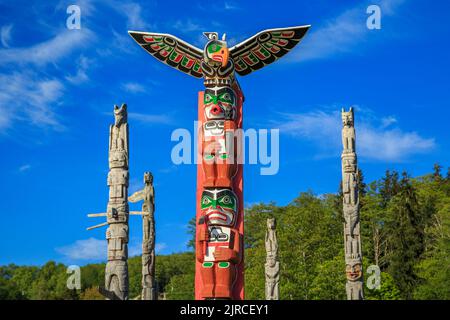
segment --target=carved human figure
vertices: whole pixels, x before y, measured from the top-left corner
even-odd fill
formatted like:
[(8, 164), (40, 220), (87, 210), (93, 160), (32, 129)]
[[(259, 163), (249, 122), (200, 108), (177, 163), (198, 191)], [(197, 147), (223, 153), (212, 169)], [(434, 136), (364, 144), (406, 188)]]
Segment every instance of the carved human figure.
[(196, 258), (202, 264), (201, 271), (201, 276), (203, 283), (201, 295), (203, 299), (232, 299), (232, 294), (233, 285), (236, 275), (236, 265), (242, 260), (241, 245), (242, 240), (239, 232), (236, 228), (236, 216), (238, 207), (236, 195), (230, 189), (204, 189), (201, 199), (201, 204), (202, 216), (197, 220), (196, 237)]
[(354, 205), (356, 205), (358, 200), (357, 185), (357, 180), (356, 173), (350, 173), (346, 175), (346, 178), (344, 186), (344, 193), (346, 194), (347, 198), (347, 202), (346, 203)]
[(349, 108), (351, 109), (347, 112), (345, 112), (343, 108), (342, 111), (342, 119), (343, 125), (342, 134), (343, 152), (346, 153), (350, 153), (355, 151), (355, 136), (354, 119), (354, 115), (353, 108)]
[(354, 281), (356, 282), (348, 282), (346, 283), (346, 287), (347, 299), (350, 300), (362, 300), (364, 299), (363, 292), (363, 283), (358, 281)]
[(347, 261), (346, 268), (346, 276), (348, 281), (346, 285), (347, 297), (350, 300), (359, 300), (363, 298), (362, 293), (362, 267), (360, 259), (351, 259)]
[(359, 211), (357, 206), (350, 204), (344, 203), (343, 207), (344, 217), (346, 224), (346, 226), (350, 235), (353, 236), (355, 227), (359, 222)]
[(114, 202), (119, 200), (119, 202), (123, 201), (128, 187), (128, 171), (121, 169), (117, 168), (113, 168), (108, 174), (108, 179), (107, 183), (110, 188), (110, 200)]
[(143, 227), (142, 256), (142, 287), (141, 300), (156, 300), (157, 296), (155, 280), (155, 224), (154, 220), (155, 200), (155, 193), (153, 185), (153, 175), (149, 172), (144, 172), (144, 189), (136, 192), (129, 197), (129, 201), (135, 203), (133, 202), (143, 201), (142, 209)]
[(126, 261), (114, 261), (114, 263), (107, 263), (105, 273), (105, 284), (106, 290), (103, 290), (106, 297), (110, 300), (128, 300), (128, 285), (129, 287), (128, 278), (128, 267)]
[(279, 275), (280, 267), (278, 259), (278, 244), (276, 234), (276, 222), (274, 218), (269, 218), (271, 219), (267, 219), (267, 229), (265, 238), (266, 256), (265, 270), (266, 284), (266, 300), (279, 300)]
[(236, 111), (236, 95), (233, 89), (228, 86), (215, 86), (210, 88), (205, 89), (204, 98), (204, 113), (205, 121), (203, 125), (203, 146), (202, 150), (203, 160), (203, 168), (205, 176), (204, 187), (215, 187), (232, 188), (232, 178), (236, 174), (237, 166), (235, 144), (236, 138), (234, 134), (236, 127), (235, 121)]
[(128, 234), (128, 229), (127, 225), (115, 223), (110, 225), (107, 229), (106, 233), (106, 237), (108, 246), (108, 260), (126, 260), (128, 256), (127, 252)]
[(347, 233), (345, 236), (345, 248), (346, 250), (345, 254), (346, 260), (349, 259), (361, 259), (361, 255), (359, 243), (359, 235), (353, 235), (353, 236)]
[(153, 175), (149, 172), (144, 173), (144, 195), (142, 211), (148, 213), (147, 215), (143, 214), (143, 242), (142, 265), (142, 300), (156, 300), (157, 296), (155, 282), (155, 231), (154, 212), (155, 196), (153, 184)]

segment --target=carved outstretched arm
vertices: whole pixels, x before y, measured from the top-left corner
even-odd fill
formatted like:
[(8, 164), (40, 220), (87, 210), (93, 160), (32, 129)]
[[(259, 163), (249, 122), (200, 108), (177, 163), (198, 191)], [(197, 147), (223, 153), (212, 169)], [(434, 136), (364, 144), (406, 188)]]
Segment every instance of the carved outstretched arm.
[(197, 225), (196, 232), (196, 256), (197, 260), (202, 264), (204, 260), (204, 256), (206, 252), (206, 242), (207, 242), (209, 238), (209, 234), (208, 230), (207, 225), (206, 223), (200, 223)]
[(129, 202), (135, 203), (136, 202), (140, 201), (144, 199), (144, 190), (141, 190), (134, 193), (134, 194), (128, 197)]
[(232, 240), (233, 244), (233, 249), (220, 247), (216, 248), (215, 253), (214, 251), (214, 256), (217, 261), (224, 261), (231, 262), (235, 264), (239, 264), (241, 262), (242, 258), (242, 250), (241, 252), (242, 245), (242, 238), (240, 234), (236, 229), (232, 230), (233, 238)]

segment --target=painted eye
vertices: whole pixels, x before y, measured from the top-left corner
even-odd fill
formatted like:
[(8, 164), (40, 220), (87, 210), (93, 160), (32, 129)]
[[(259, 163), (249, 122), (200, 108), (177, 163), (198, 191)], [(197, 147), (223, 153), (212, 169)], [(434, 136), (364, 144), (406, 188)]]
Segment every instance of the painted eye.
[(225, 196), (222, 198), (222, 202), (225, 204), (230, 204), (231, 202), (231, 197), (229, 196)]
[(212, 203), (211, 202), (211, 200), (209, 198), (205, 197), (204, 197), (202, 201), (202, 204), (205, 205)]
[(205, 102), (209, 102), (213, 99), (212, 98), (209, 94), (205, 96)]

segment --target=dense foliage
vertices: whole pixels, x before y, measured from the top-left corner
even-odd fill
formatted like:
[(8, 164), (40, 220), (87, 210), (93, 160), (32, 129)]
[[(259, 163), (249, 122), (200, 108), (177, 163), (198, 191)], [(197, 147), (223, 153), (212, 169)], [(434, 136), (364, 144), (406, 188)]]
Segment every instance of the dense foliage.
[[(378, 265), (381, 270), (381, 285), (379, 289), (370, 290), (365, 286), (366, 299), (450, 299), (450, 175), (442, 176), (440, 165), (435, 165), (433, 174), (413, 179), (406, 173), (387, 172), (383, 178), (367, 185), (360, 179), (359, 184), (361, 199), (361, 229), (365, 272), (370, 265)], [(258, 204), (246, 209), (245, 216), (246, 299), (264, 299), (264, 275), (266, 218), (274, 216), (277, 220), (277, 230), (281, 268), (280, 295), (282, 299), (345, 299), (345, 283), (343, 254), (343, 222), (340, 193), (317, 196), (309, 191), (301, 194), (287, 206), (278, 206), (274, 203)], [(51, 261), (40, 267), (8, 265), (0, 267), (0, 299), (103, 299), (96, 288), (103, 283), (105, 264), (91, 264), (81, 267), (81, 290), (69, 290), (66, 286), (67, 277), (66, 266)], [(193, 299), (194, 265), (194, 252), (176, 254), (157, 256), (156, 275), (160, 298), (171, 299)], [(129, 258), (130, 289), (130, 299), (139, 298), (141, 282), (140, 257)], [(190, 221), (190, 234), (194, 234), (194, 222)], [(369, 281), (370, 275), (366, 271), (365, 280)]]

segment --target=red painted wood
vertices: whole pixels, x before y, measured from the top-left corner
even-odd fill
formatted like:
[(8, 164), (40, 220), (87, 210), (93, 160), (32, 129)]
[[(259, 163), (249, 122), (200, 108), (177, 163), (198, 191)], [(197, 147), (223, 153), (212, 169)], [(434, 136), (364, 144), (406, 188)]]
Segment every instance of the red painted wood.
[[(243, 165), (238, 163), (238, 170), (233, 179), (233, 189), (239, 201), (238, 214), (236, 225), (242, 240), (241, 251), (242, 258), (241, 262), (237, 267), (236, 281), (233, 288), (233, 299), (238, 300), (244, 300), (244, 248), (243, 244), (244, 228), (244, 212), (243, 189)], [(196, 211), (196, 218), (197, 222), (201, 215), (200, 204), (201, 197), (203, 190), (204, 173), (202, 167), (202, 160), (201, 155), (203, 135), (202, 125), (204, 121), (203, 100), (204, 91), (200, 91), (198, 95), (198, 127), (197, 156), (198, 160), (197, 169)], [(237, 86), (232, 89), (235, 89), (238, 103), (237, 102), (236, 128), (242, 129), (243, 117), (242, 118), (243, 95), (239, 88)], [(196, 260), (195, 287), (195, 300), (201, 300), (200, 294), (202, 286), (202, 281), (200, 271), (201, 263)], [(238, 158), (242, 152), (241, 148), (242, 144), (238, 141)]]

